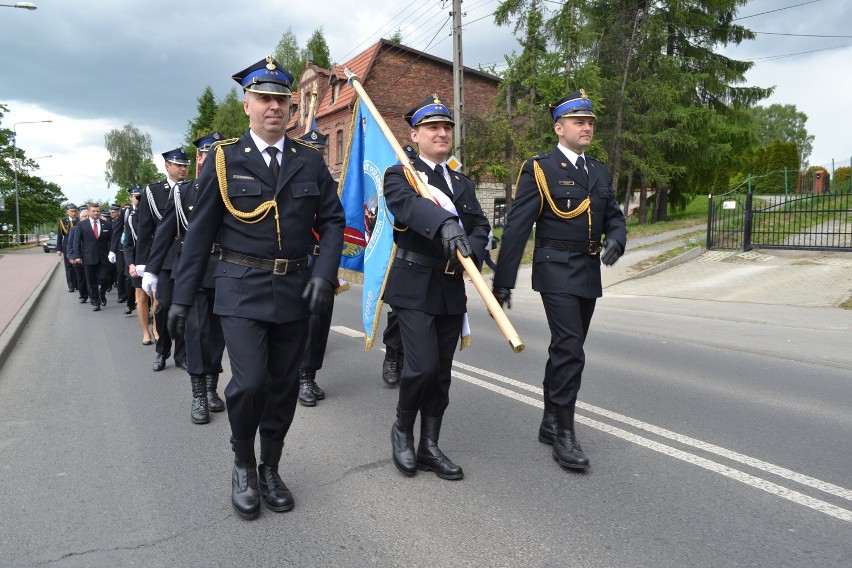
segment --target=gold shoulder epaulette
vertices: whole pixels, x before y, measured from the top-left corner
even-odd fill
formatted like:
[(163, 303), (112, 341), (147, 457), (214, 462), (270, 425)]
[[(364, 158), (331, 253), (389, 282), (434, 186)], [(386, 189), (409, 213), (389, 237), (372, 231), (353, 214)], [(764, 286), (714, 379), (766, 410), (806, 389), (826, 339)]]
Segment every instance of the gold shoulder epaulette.
[(240, 139), (238, 138), (228, 138), (230, 139), (225, 139), (217, 141), (216, 141), (211, 145), (210, 150), (214, 150), (217, 146), (229, 145), (234, 144)]
[(317, 147), (310, 143), (309, 142), (298, 139), (292, 139), (293, 142), (312, 149), (312, 150), (319, 151)]

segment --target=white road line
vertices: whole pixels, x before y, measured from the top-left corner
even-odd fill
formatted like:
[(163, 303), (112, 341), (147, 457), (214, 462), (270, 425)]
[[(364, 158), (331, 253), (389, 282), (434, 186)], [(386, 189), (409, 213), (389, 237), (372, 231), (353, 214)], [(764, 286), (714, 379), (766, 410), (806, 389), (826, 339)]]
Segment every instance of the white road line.
[[(852, 522), (852, 511), (831, 504), (713, 461), (632, 433), (622, 429), (578, 414), (576, 421), (625, 440), (725, 476), (795, 503), (847, 522)], [(852, 498), (852, 492), (844, 488), (753, 458), (616, 413), (585, 403), (577, 403), (580, 408), (658, 435), (750, 466), (846, 499)], [(453, 362), (454, 366), (538, 395), (534, 398), (454, 370), (453, 376), (469, 383), (537, 408), (544, 408), (541, 399), (542, 389), (495, 373), (459, 362)], [(362, 332), (334, 325), (333, 330), (351, 337), (364, 337)]]
[[(831, 504), (724, 465), (637, 435), (624, 430), (577, 414), (575, 420), (581, 423), (644, 447), (722, 475), (777, 496), (847, 522), (852, 522), (852, 511)], [(453, 376), (470, 383), (525, 403), (538, 408), (543, 408), (542, 402), (527, 396), (459, 372), (453, 372)]]
[(349, 337), (358, 338), (364, 338), (364, 332), (356, 330), (347, 327), (341, 326), (331, 326), (330, 330), (340, 333)]
[[(662, 428), (587, 403), (578, 402), (576, 407), (591, 412), (677, 442), (700, 449), (755, 468), (847, 500), (852, 500), (852, 491), (834, 484), (817, 479), (759, 459), (755, 458)], [(464, 369), (542, 396), (542, 389), (528, 384), (459, 362), (454, 362), (454, 366)], [(543, 407), (543, 403), (539, 403), (539, 408)]]

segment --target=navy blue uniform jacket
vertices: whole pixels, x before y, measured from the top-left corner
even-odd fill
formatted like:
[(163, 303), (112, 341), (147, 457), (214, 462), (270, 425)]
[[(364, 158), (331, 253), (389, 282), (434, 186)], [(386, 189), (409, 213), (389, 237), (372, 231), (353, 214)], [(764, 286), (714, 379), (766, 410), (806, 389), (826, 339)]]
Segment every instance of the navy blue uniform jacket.
[[(603, 233), (609, 242), (617, 241), (624, 251), (627, 231), (625, 219), (616, 199), (609, 172), (601, 162), (587, 156), (588, 189), (579, 171), (555, 145), (551, 152), (528, 159), (523, 165), (516, 189), (515, 197), (504, 230), (494, 281), (494, 287), (514, 288), (519, 264), (533, 225), (537, 224), (535, 238), (577, 242), (600, 241)], [(541, 293), (563, 293), (585, 298), (596, 298), (602, 296), (599, 255), (591, 255), (585, 252), (561, 251), (552, 248), (535, 248), (533, 260), (532, 288)], [(571, 219), (559, 218), (539, 191), (534, 173), (533, 161), (538, 161), (545, 175), (550, 195), (557, 208), (564, 212), (575, 210), (587, 196), (591, 202), (591, 231), (587, 213), (582, 213)]]
[[(275, 323), (286, 323), (309, 317), (307, 306), (301, 295), (311, 274), (335, 284), (342, 247), (345, 217), (337, 192), (337, 185), (331, 176), (320, 153), (315, 149), (285, 138), (280, 175), (276, 182), (248, 130), (238, 141), (217, 145), (208, 155), (198, 181), (200, 193), (187, 232), (178, 266), (172, 303), (187, 306), (192, 305), (204, 273), (212, 243), (218, 234), (222, 249), (262, 259), (303, 259), (313, 248), (312, 226), (320, 236), (320, 255), (314, 259), (312, 270), (302, 270), (282, 275), (225, 262), (219, 262), (216, 275), (216, 299), (213, 313)], [(277, 242), (275, 211), (271, 209), (261, 221), (251, 224), (240, 221), (226, 209), (220, 190), (220, 180), (216, 167), (216, 156), (224, 153), (227, 196), (238, 211), (251, 212), (266, 201), (276, 199), (280, 218), (281, 250)]]
[[(455, 216), (430, 199), (422, 198), (406, 179), (401, 166), (393, 166), (384, 173), (384, 192), (387, 205), (395, 220), (394, 238), (398, 248), (434, 258), (438, 262), (446, 263), (440, 233), (441, 223)], [(392, 306), (417, 310), (436, 315), (462, 314), (466, 312), (465, 288), (463, 279), (445, 274), (426, 266), (401, 259), (394, 259), (383, 294), (383, 300)], [(453, 201), (471, 246), (475, 265), (478, 258), (483, 258), (490, 226), (475, 195), (473, 182), (461, 174), (451, 171)], [(418, 158), (413, 161), (414, 168), (427, 174), (430, 184), (436, 185), (438, 175)]]

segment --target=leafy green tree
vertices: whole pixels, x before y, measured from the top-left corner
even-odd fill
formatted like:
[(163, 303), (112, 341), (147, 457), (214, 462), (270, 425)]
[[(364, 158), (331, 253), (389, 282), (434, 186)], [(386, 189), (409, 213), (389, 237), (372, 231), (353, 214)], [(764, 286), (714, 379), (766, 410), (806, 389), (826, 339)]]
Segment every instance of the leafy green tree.
[(217, 106), (211, 129), (219, 131), (226, 138), (232, 138), (242, 136), (248, 128), (248, 118), (245, 112), (242, 100), (239, 98), (237, 88), (233, 87), (228, 93), (222, 101)]
[(848, 166), (836, 168), (832, 184), (832, 191), (839, 193), (852, 193), (852, 169)]
[[(212, 126), (217, 108), (214, 94), (212, 89), (208, 84), (205, 88), (197, 101), (197, 113), (196, 117), (188, 122), (188, 126), (185, 146), (188, 148), (192, 147), (194, 140), (213, 131)], [(190, 162), (187, 179), (194, 179), (196, 168), (196, 157), (195, 153), (190, 151)]]
[(152, 179), (150, 175), (152, 166), (156, 169), (152, 161), (151, 138), (150, 134), (140, 131), (131, 122), (118, 129), (114, 129), (105, 134), (105, 145), (110, 156), (106, 164), (105, 176), (108, 186), (116, 185), (121, 189), (148, 184), (157, 180), (159, 174)]
[[(314, 64), (322, 68), (329, 69), (331, 66), (330, 51), (323, 32), (323, 27), (321, 26), (313, 32), (306, 45), (306, 52), (310, 52)], [(303, 65), (307, 54), (303, 52), (302, 65)], [(290, 70), (295, 73), (297, 69)], [(297, 70), (301, 71), (302, 67)]]
[(777, 140), (794, 143), (799, 148), (799, 159), (802, 164), (807, 164), (812, 151), (814, 136), (809, 134), (806, 127), (808, 117), (805, 113), (798, 111), (796, 105), (790, 104), (785, 105), (773, 104), (767, 107), (756, 106), (749, 110), (754, 122), (755, 135), (762, 146), (766, 146)]
[(304, 67), (304, 59), (302, 50), (299, 47), (297, 39), (291, 27), (288, 27), (279, 41), (273, 53), (276, 60), (287, 70), (295, 74), (299, 73)]

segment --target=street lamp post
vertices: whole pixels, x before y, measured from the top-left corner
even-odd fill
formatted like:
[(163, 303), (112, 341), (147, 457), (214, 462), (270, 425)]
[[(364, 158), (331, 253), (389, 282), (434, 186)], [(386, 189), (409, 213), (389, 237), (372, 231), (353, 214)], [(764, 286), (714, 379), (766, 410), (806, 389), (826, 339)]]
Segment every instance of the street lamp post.
[(13, 4), (8, 4), (4, 3), (0, 4), (0, 7), (6, 7), (19, 8), (29, 10), (37, 10), (37, 5), (33, 3), (29, 2), (17, 2)]
[(18, 181), (18, 167), (16, 151), (17, 143), (17, 135), (16, 128), (18, 124), (23, 124), (49, 123), (53, 120), (43, 120), (39, 121), (28, 121), (18, 122), (13, 124), (13, 157), (14, 167), (15, 197), (16, 225), (16, 237), (15, 241), (16, 245), (20, 245), (20, 225), (19, 204)]

